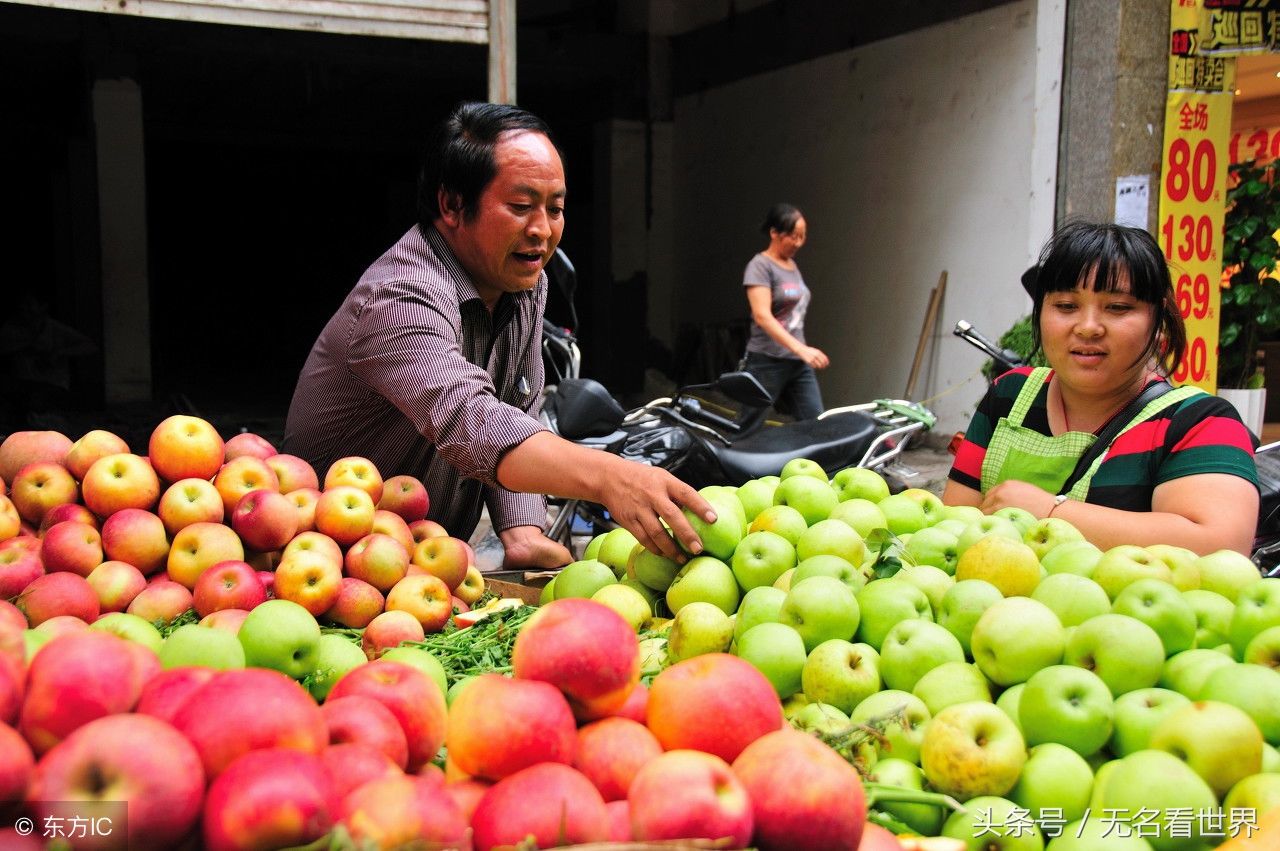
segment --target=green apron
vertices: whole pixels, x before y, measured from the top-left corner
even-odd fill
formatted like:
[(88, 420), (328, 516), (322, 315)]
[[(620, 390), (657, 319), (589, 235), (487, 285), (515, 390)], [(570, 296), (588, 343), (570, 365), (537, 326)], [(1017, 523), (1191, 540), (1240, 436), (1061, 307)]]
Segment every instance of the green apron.
[[(1050, 379), (1052, 370), (1046, 366), (1032, 370), (1008, 415), (999, 420), (989, 442), (981, 470), (980, 487), (984, 494), (997, 484), (1007, 480), (1019, 480), (1033, 484), (1051, 494), (1058, 495), (1081, 458), (1095, 442), (1096, 434), (1073, 431), (1054, 436), (1045, 435), (1024, 426), (1023, 421), (1043, 385)], [(1184, 386), (1169, 391), (1150, 402), (1118, 433), (1117, 437), (1171, 405), (1190, 397), (1197, 392), (1194, 387)], [(1071, 499), (1084, 502), (1092, 478), (1107, 456), (1103, 451), (1066, 495)]]

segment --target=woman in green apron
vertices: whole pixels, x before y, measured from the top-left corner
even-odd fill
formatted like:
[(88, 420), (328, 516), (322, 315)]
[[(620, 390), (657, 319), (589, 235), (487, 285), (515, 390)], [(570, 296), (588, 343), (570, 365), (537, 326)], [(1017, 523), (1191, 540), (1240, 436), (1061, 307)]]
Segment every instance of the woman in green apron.
[(986, 514), (1010, 506), (1069, 521), (1097, 546), (1173, 544), (1202, 554), (1225, 548), (1249, 553), (1256, 523), (1259, 500), (1252, 437), (1229, 403), (1191, 387), (1170, 388), (1164, 379), (1185, 353), (1186, 335), (1166, 262), (1155, 240), (1144, 230), (1107, 224), (1073, 223), (1063, 227), (1045, 247), (1032, 291), (1035, 339), (1050, 367), (1014, 370), (999, 378), (979, 406), (957, 454), (943, 498), (947, 504), (979, 506)]

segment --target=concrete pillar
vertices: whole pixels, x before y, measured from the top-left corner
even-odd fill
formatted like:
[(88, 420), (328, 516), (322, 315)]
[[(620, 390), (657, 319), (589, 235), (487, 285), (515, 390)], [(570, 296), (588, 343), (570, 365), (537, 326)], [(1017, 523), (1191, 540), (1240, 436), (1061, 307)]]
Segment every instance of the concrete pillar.
[[(104, 401), (108, 404), (149, 400), (151, 396), (151, 370), (147, 225), (143, 118), (141, 88), (131, 79), (97, 79), (92, 86), (92, 102), (96, 147), (101, 257), (104, 382)], [(199, 251), (201, 246), (193, 244), (193, 251)]]
[(488, 95), (489, 102), (496, 103), (516, 104), (516, 19), (515, 0), (490, 0), (489, 7)]

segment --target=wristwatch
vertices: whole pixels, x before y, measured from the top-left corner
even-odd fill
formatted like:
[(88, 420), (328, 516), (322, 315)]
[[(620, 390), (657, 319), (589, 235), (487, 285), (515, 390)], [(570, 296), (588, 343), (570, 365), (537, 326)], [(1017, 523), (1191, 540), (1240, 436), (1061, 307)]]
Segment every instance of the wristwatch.
[(1070, 498), (1067, 494), (1059, 494), (1054, 497), (1053, 505), (1046, 515), (1046, 518), (1052, 517), (1054, 511)]

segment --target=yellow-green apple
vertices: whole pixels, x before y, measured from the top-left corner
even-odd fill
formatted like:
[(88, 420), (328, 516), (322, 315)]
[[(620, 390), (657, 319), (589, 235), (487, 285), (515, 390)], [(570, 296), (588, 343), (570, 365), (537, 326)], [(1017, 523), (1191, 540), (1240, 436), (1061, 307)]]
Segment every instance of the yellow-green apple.
[(980, 579), (990, 582), (1007, 597), (1031, 595), (1040, 580), (1041, 572), (1039, 561), (1031, 547), (1021, 542), (998, 534), (986, 534), (962, 551), (958, 558), (955, 575), (957, 580)]
[(341, 546), (350, 546), (372, 531), (373, 519), (376, 510), (372, 499), (366, 491), (347, 485), (340, 485), (324, 491), (317, 502), (315, 510), (315, 526), (318, 531), (330, 537)]
[(147, 585), (146, 577), (134, 566), (125, 562), (112, 560), (103, 562), (92, 570), (86, 579), (98, 597), (101, 612), (124, 612), (132, 601)]
[(8, 497), (0, 494), (0, 542), (11, 540), (18, 536), (22, 528), (22, 522), (16, 508)]
[[(857, 640), (868, 644), (878, 651), (890, 630), (900, 621), (911, 618), (933, 620), (932, 610), (927, 597), (918, 587), (895, 577), (871, 581), (855, 595), (860, 615), (856, 634)], [(815, 577), (805, 581), (817, 581)], [(800, 582), (795, 587), (805, 584)]]
[(338, 680), (354, 669), (369, 662), (360, 645), (337, 633), (327, 633), (321, 635), (317, 648), (315, 671), (307, 677), (307, 688), (314, 699), (322, 704)]
[(1174, 586), (1183, 591), (1198, 589), (1200, 585), (1200, 577), (1199, 568), (1196, 562), (1198, 557), (1196, 553), (1189, 549), (1167, 544), (1153, 544), (1146, 547), (1149, 553), (1165, 562), (1170, 569)]
[(332, 606), (324, 614), (325, 618), (344, 627), (356, 629), (363, 629), (376, 617), (383, 612), (385, 601), (381, 592), (370, 584), (354, 577), (341, 578), (339, 594)]
[[(745, 788), (728, 763), (716, 756), (691, 750), (677, 750), (664, 753), (647, 762), (636, 774), (627, 795), (633, 837), (641, 842), (683, 839), (727, 839), (727, 847), (746, 847), (752, 836), (754, 822), (752, 802)], [(670, 790), (679, 788), (680, 795), (672, 795)]]
[(267, 600), (253, 609), (245, 619), (237, 635), (245, 651), (246, 666), (275, 669), (297, 680), (314, 671), (320, 628), (313, 615), (297, 603), (282, 599)]
[(341, 567), (343, 563), (343, 553), (337, 542), (325, 534), (315, 531), (299, 532), (283, 550), (281, 560), (287, 557), (303, 554), (319, 554)]
[(844, 499), (830, 512), (828, 519), (844, 522), (865, 539), (874, 529), (887, 529), (887, 519), (877, 505), (869, 500), (858, 498)]
[[(1069, 822), (1062, 826), (1046, 847), (1050, 851), (1088, 851), (1100, 848), (1110, 851), (1151, 851), (1152, 845), (1133, 827), (1108, 818), (1086, 817)], [(1047, 822), (1044, 826), (1046, 836), (1051, 836)], [(1054, 821), (1055, 829), (1059, 822)]]
[[(1158, 579), (1139, 579), (1126, 586), (1115, 598), (1111, 611), (1142, 621), (1152, 628), (1161, 639), (1166, 657), (1191, 648), (1194, 644), (1197, 627), (1197, 622), (1195, 613), (1179, 591), (1170, 584)], [(1280, 579), (1275, 582), (1280, 587)]]
[(336, 820), (338, 804), (329, 772), (319, 756), (283, 747), (273, 747), (245, 753), (230, 763), (210, 785), (202, 817), (203, 845), (210, 851), (231, 851), (244, 848), (305, 846), (327, 834)]
[(469, 606), (479, 601), (485, 592), (485, 582), (482, 572), (473, 564), (468, 566), (467, 572), (461, 584), (452, 593)]
[(942, 512), (943, 520), (957, 521), (965, 526), (980, 520), (985, 516), (979, 507), (968, 505), (944, 505)]
[(275, 474), (262, 459), (248, 455), (242, 455), (223, 464), (214, 477), (212, 482), (222, 500), (226, 517), (231, 517), (241, 498), (252, 491), (262, 489), (279, 492), (280, 488)]
[(15, 601), (17, 606), (26, 617), (32, 628), (51, 618), (62, 615), (71, 615), (88, 622), (95, 620), (100, 613), (100, 604), (96, 594), (85, 578), (73, 573), (62, 572), (37, 576), (24, 588)]
[(391, 537), (403, 546), (407, 553), (412, 553), (416, 544), (407, 523), (398, 515), (393, 512), (382, 509), (376, 509), (374, 515), (374, 520), (371, 529), (371, 533), (383, 534)]
[(451, 593), (444, 580), (430, 574), (405, 576), (391, 588), (386, 597), (386, 610), (406, 611), (415, 617), (427, 634), (442, 630), (452, 614)]
[(1055, 612), (1064, 627), (1075, 626), (1094, 616), (1111, 611), (1112, 604), (1106, 593), (1097, 583), (1082, 575), (1071, 573), (1057, 573), (1046, 576), (1036, 587), (1030, 598), (1042, 603)]
[(1219, 667), (1235, 665), (1231, 655), (1213, 649), (1203, 648), (1195, 648), (1171, 656), (1165, 661), (1159, 682), (1161, 687), (1174, 691), (1190, 699), (1196, 699), (1205, 680), (1211, 672)]
[(1221, 799), (1240, 779), (1261, 772), (1263, 743), (1263, 736), (1251, 717), (1236, 707), (1228, 704), (1207, 700), (1179, 705), (1161, 719), (1152, 732), (1149, 747), (1170, 753), (1186, 762), (1214, 791)]
[(226, 440), (225, 460), (230, 461), (242, 456), (250, 456), (265, 460), (277, 454), (276, 448), (266, 439), (254, 433), (243, 431)]
[(340, 593), (342, 575), (340, 567), (320, 554), (299, 554), (283, 557), (275, 571), (272, 592), (276, 598), (291, 601), (300, 605), (317, 618), (334, 605)]
[(1023, 539), (1035, 552), (1038, 558), (1043, 559), (1048, 552), (1065, 543), (1085, 540), (1084, 535), (1074, 525), (1060, 518), (1049, 517), (1036, 520), (1024, 532)]
[[(647, 725), (666, 750), (689, 748), (714, 754), (731, 763), (751, 742), (783, 726), (784, 722), (777, 693), (768, 679), (747, 661), (727, 654), (706, 654), (671, 665), (656, 676), (650, 686), (647, 710)], [(734, 718), (733, 724), (722, 723), (723, 718)]]
[(77, 481), (81, 480), (93, 462), (104, 456), (130, 452), (128, 445), (122, 438), (111, 432), (103, 430), (91, 430), (74, 442), (62, 462)]
[[(604, 586), (595, 593), (590, 599), (603, 605), (618, 613), (633, 631), (639, 630), (644, 623), (654, 616), (653, 604), (637, 588), (620, 582)], [(731, 638), (733, 628), (731, 621), (728, 625)], [(727, 646), (727, 641), (725, 646), (717, 649), (722, 652)], [(728, 620), (717, 607), (716, 611)]]
[[(979, 618), (971, 634), (971, 650), (974, 661), (988, 678), (998, 685), (1007, 686), (1026, 681), (1036, 672), (1062, 661), (1066, 641), (1063, 627), (1054, 612), (1043, 604), (1026, 597), (1007, 597), (992, 604)], [(1102, 617), (1121, 617), (1106, 615)]]
[(931, 714), (936, 714), (946, 707), (956, 703), (975, 701), (991, 702), (990, 683), (976, 665), (962, 661), (951, 661), (942, 664), (924, 673), (917, 681), (911, 693), (923, 701)]
[(184, 527), (174, 536), (167, 559), (167, 573), (169, 578), (192, 590), (201, 574), (214, 564), (230, 560), (243, 561), (245, 554), (241, 540), (231, 528), (218, 523), (200, 522)]
[(465, 847), (469, 845), (468, 822), (461, 808), (444, 785), (422, 776), (391, 775), (372, 779), (352, 789), (342, 800), (338, 815), (353, 840), (362, 847), (408, 847), (418, 843), (434, 847)]
[(1014, 506), (1009, 506), (993, 512), (993, 516), (1003, 517), (1011, 521), (1021, 534), (1025, 535), (1037, 521), (1035, 515), (1025, 509)]
[(133, 454), (122, 453), (103, 457), (93, 463), (81, 483), (82, 498), (86, 506), (99, 517), (106, 518), (117, 511), (127, 508), (151, 509), (156, 503), (160, 495), (160, 484), (159, 479), (147, 460)]
[(785, 624), (766, 622), (747, 629), (735, 643), (735, 655), (749, 663), (763, 674), (775, 690), (779, 699), (786, 699), (801, 691), (803, 672), (806, 662), (806, 651), (804, 640), (794, 628)]
[(1125, 587), (1139, 579), (1148, 578), (1160, 580), (1172, 586), (1172, 572), (1164, 561), (1154, 556), (1145, 548), (1132, 545), (1120, 545), (1106, 550), (1095, 566), (1092, 577), (1103, 589), (1113, 601)]
[(1075, 627), (1065, 646), (1062, 656), (1063, 663), (1092, 670), (1106, 683), (1115, 697), (1132, 690), (1152, 687), (1159, 681), (1165, 657), (1163, 645), (1159, 637), (1151, 627), (1141, 621), (1120, 614), (1102, 614), (1094, 617)]
[(1013, 787), (1026, 761), (1026, 744), (1015, 723), (993, 704), (985, 702), (953, 704), (931, 718), (924, 731), (920, 752), (921, 765), (930, 784), (936, 790), (963, 800), (985, 795), (1004, 795)]
[(734, 637), (735, 621), (715, 604), (700, 602), (692, 602), (682, 607), (673, 620), (669, 634), (667, 648), (670, 661), (675, 662), (705, 653), (725, 653)]
[(866, 803), (860, 778), (855, 768), (811, 735), (784, 728), (761, 737), (746, 748), (732, 763), (732, 771), (742, 783), (751, 802), (754, 824), (751, 844), (765, 851), (794, 848), (865, 848)]
[(1091, 756), (1103, 747), (1112, 735), (1114, 714), (1113, 698), (1106, 684), (1093, 672), (1070, 665), (1052, 665), (1037, 672), (1028, 679), (1019, 701), (1019, 726), (1029, 746), (1050, 742), (1061, 743), (1084, 757)]
[(1018, 541), (1022, 541), (1022, 535), (1018, 528), (1006, 517), (994, 515), (986, 515), (970, 523), (957, 535), (957, 556), (963, 555), (966, 550), (980, 539), (988, 535), (996, 535)]
[(795, 629), (802, 639), (807, 653), (826, 640), (835, 638), (851, 640), (857, 632), (861, 616), (858, 599), (848, 585), (833, 577), (817, 575), (792, 584), (779, 612), (779, 622)]
[(189, 478), (170, 484), (161, 497), (156, 510), (170, 536), (176, 536), (182, 529), (195, 523), (221, 523), (226, 515), (220, 494), (209, 480)]
[(604, 801), (588, 778), (568, 765), (549, 763), (531, 766), (508, 776), (487, 790), (477, 805), (471, 821), (474, 847), (478, 850), (510, 846), (530, 840), (539, 848), (563, 844), (602, 842), (609, 836), (609, 818)]
[(812, 524), (800, 536), (795, 546), (797, 561), (803, 561), (817, 555), (833, 555), (844, 559), (854, 565), (860, 565), (865, 558), (866, 548), (861, 536), (849, 525), (839, 520), (825, 519)]
[(636, 537), (627, 529), (621, 527), (611, 530), (603, 535), (600, 545), (593, 558), (609, 566), (617, 578), (623, 578), (626, 573), (628, 564), (634, 549), (638, 544)]
[(54, 637), (47, 632), (43, 632), (37, 629), (27, 629), (22, 634), (25, 658), (28, 664), (43, 646)]
[(355, 487), (367, 493), (376, 505), (381, 499), (384, 491), (384, 482), (380, 473), (372, 462), (366, 458), (355, 456), (349, 456), (333, 462), (324, 476), (322, 490), (327, 491), (339, 486)]
[(863, 700), (880, 689), (879, 655), (867, 644), (856, 644), (840, 639), (832, 639), (820, 644), (809, 653), (802, 668), (801, 683), (803, 693), (813, 700), (830, 705), (848, 714)]
[(1229, 646), (1228, 641), (1231, 620), (1234, 615), (1235, 605), (1233, 601), (1216, 592), (1202, 589), (1195, 589), (1182, 592), (1184, 598), (1195, 612), (1197, 623), (1195, 646), (1199, 648), (1214, 648), (1220, 645)]
[(904, 552), (910, 562), (916, 565), (927, 565), (936, 567), (954, 576), (958, 558), (957, 545), (958, 539), (956, 535), (935, 526), (930, 526), (913, 533), (904, 546)]
[(1241, 657), (1243, 662), (1261, 665), (1275, 669), (1280, 667), (1280, 626), (1267, 627), (1250, 639)]
[(941, 836), (962, 843), (957, 847), (992, 848), (1001, 851), (1039, 851), (1045, 847), (1045, 839), (1040, 827), (1025, 815), (1025, 810), (1006, 798), (993, 795), (980, 795), (966, 802), (964, 809), (949, 814), (942, 827)]
[(129, 614), (134, 614), (150, 622), (158, 622), (170, 623), (193, 606), (192, 592), (184, 586), (169, 579), (154, 579), (135, 596), (126, 610)]
[(838, 471), (832, 476), (831, 485), (841, 502), (859, 498), (876, 504), (891, 494), (886, 480), (876, 471), (868, 468), (850, 467)]
[(158, 653), (161, 664), (166, 669), (195, 666), (220, 670), (233, 670), (245, 667), (244, 651), (236, 636), (225, 631), (197, 624), (185, 624), (172, 632), (164, 641)]
[(44, 574), (44, 569), (39, 556), (34, 552), (25, 548), (12, 547), (0, 550), (0, 598), (7, 600), (18, 596), (33, 581)]
[[(760, 531), (750, 533), (741, 540), (732, 555), (731, 567), (740, 587), (746, 591), (762, 586), (771, 586), (782, 573), (796, 565), (797, 550), (787, 539), (773, 532)], [(856, 536), (847, 526), (843, 528)]]
[[(448, 532), (441, 524), (433, 520), (427, 519), (423, 519), (410, 522), (409, 527), (414, 539), (415, 543), (419, 543), (424, 539), (430, 537), (447, 536)], [(583, 556), (589, 558), (594, 556)]]
[(828, 476), (824, 469), (815, 461), (805, 458), (793, 458), (785, 463), (779, 474), (780, 481), (799, 475), (810, 476), (827, 484)]
[[(944, 813), (941, 808), (926, 804), (892, 801), (877, 802), (877, 808), (899, 820), (914, 832), (922, 836), (936, 836), (941, 828)], [(924, 774), (916, 764), (897, 757), (881, 758), (871, 768), (867, 779), (873, 782), (922, 792), (924, 788)], [(889, 846), (885, 851), (900, 851)], [(867, 829), (878, 826), (868, 822)]]
[[(632, 577), (652, 590), (663, 593), (669, 588), (675, 576), (681, 569), (680, 563), (649, 551), (643, 545), (637, 544), (633, 549), (629, 557), (626, 572), (628, 577)], [(589, 558), (584, 553), (584, 559)]]
[(101, 536), (98, 530), (91, 526), (73, 521), (65, 521), (50, 528), (44, 536), (41, 548), (41, 558), (46, 570), (51, 573), (65, 571), (87, 577), (104, 559)]
[(9, 497), (21, 518), (33, 526), (39, 526), (45, 514), (56, 506), (76, 503), (80, 496), (79, 489), (71, 473), (60, 464), (53, 462), (39, 462), (22, 467), (10, 483)]
[(1218, 800), (1213, 791), (1185, 762), (1166, 752), (1155, 750), (1144, 750), (1118, 760), (1105, 777), (1096, 779), (1094, 798), (1091, 802), (1095, 812), (1142, 813), (1142, 836), (1158, 851), (1180, 851), (1205, 847), (1208, 837), (1201, 835), (1206, 826), (1189, 814), (1216, 811)]
[(408, 770), (417, 771), (435, 757), (445, 739), (446, 727), (453, 728), (446, 721), (447, 711), (444, 695), (430, 677), (415, 667), (397, 662), (378, 659), (355, 668), (340, 678), (329, 693), (330, 699), (355, 694), (367, 695), (382, 703), (396, 718), (405, 734), (408, 747)]
[(274, 454), (263, 459), (267, 465), (276, 475), (280, 491), (287, 494), (296, 490), (305, 489), (319, 491), (319, 480), (315, 471), (308, 462), (297, 456), (289, 454)]
[(1123, 757), (1150, 747), (1152, 733), (1164, 718), (1177, 708), (1190, 703), (1190, 699), (1168, 688), (1148, 688), (1127, 692), (1114, 700), (1114, 727), (1108, 750), (1117, 757)]
[(199, 620), (199, 625), (223, 630), (238, 636), (239, 629), (250, 612), (245, 609), (222, 609), (210, 613)]
[(924, 512), (926, 525), (931, 525), (943, 519), (945, 507), (939, 496), (926, 489), (917, 487), (903, 489), (899, 495), (904, 496), (919, 504)]
[(628, 718), (610, 717), (584, 725), (578, 731), (573, 766), (588, 778), (606, 801), (626, 800), (632, 782), (639, 770), (662, 754), (662, 748), (651, 732), (642, 724)]
[(1227, 636), (1237, 659), (1242, 659), (1249, 642), (1259, 633), (1268, 628), (1280, 626), (1280, 579), (1267, 578), (1243, 587), (1237, 595), (1233, 614), (1229, 624)]
[(213, 565), (197, 578), (193, 592), (193, 606), (200, 617), (204, 617), (216, 611), (228, 609), (251, 610), (267, 600), (267, 593), (253, 568), (242, 560), (227, 560)]
[(295, 506), (287, 497), (275, 490), (259, 489), (248, 492), (240, 498), (230, 516), (232, 528), (248, 548), (261, 552), (281, 549), (291, 541), (297, 531), (298, 515)]
[(685, 605), (693, 601), (709, 602), (715, 604), (728, 614), (734, 614), (740, 601), (739, 586), (731, 568), (722, 560), (709, 556), (699, 556), (689, 560), (675, 576), (665, 595), (666, 602), (673, 615)]
[[(892, 689), (910, 692), (925, 673), (947, 662), (964, 662), (964, 652), (958, 640), (943, 627), (933, 622), (919, 619), (907, 619), (896, 624), (887, 635), (880, 649), (879, 670), (885, 685)], [(807, 586), (803, 584), (792, 590), (793, 594)]]
[(28, 668), (19, 729), (37, 755), (44, 754), (74, 731), (96, 718), (131, 711), (139, 698), (147, 672), (131, 648), (140, 648), (110, 633), (88, 629), (56, 637), (48, 642), (32, 660)]
[(321, 495), (319, 490), (311, 488), (300, 488), (286, 493), (285, 496), (294, 507), (297, 515), (297, 523), (296, 527), (297, 533), (313, 531), (315, 527), (315, 509)]
[(1223, 799), (1222, 808), (1225, 813), (1252, 813), (1261, 814), (1280, 806), (1280, 775), (1264, 772), (1247, 777), (1238, 782)]
[(397, 610), (389, 610), (376, 615), (362, 631), (362, 647), (368, 660), (377, 659), (387, 651), (398, 646), (403, 642), (421, 642), (426, 636), (421, 624), (416, 617), (407, 611)]
[(794, 546), (800, 536), (807, 528), (808, 524), (804, 516), (795, 508), (789, 505), (774, 504), (760, 512), (748, 526), (748, 532), (767, 531), (775, 532), (788, 540)]
[(1233, 666), (1224, 666), (1211, 671), (1205, 679), (1195, 700), (1202, 701), (1215, 701), (1232, 705), (1248, 714), (1258, 726), (1267, 742), (1273, 745), (1280, 741), (1280, 674), (1272, 669), (1250, 664), (1240, 664)]
[(955, 583), (954, 578), (943, 569), (932, 565), (924, 564), (904, 565), (895, 576), (914, 585), (924, 592), (930, 603), (931, 609), (935, 612), (939, 612), (946, 594)]
[(353, 694), (343, 697), (328, 697), (322, 705), (321, 712), (327, 726), (330, 745), (357, 743), (377, 750), (403, 770), (408, 761), (408, 747), (404, 732), (394, 714), (378, 700), (364, 694)]
[(774, 505), (783, 505), (795, 508), (805, 520), (806, 525), (812, 525), (821, 520), (826, 520), (839, 501), (835, 491), (825, 479), (807, 475), (797, 475), (782, 479), (774, 493)]
[(179, 846), (199, 821), (204, 793), (204, 775), (197, 752), (185, 738), (166, 723), (148, 715), (120, 714), (93, 720), (71, 734), (43, 757), (33, 773), (27, 795), (29, 813), (42, 824), (53, 824), (76, 816), (83, 820), (127, 812), (129, 816), (116, 825), (125, 835), (110, 836), (111, 843), (91, 847), (132, 848), (171, 848)]
[(154, 513), (141, 509), (124, 509), (111, 515), (103, 524), (101, 534), (103, 548), (107, 559), (125, 562), (134, 566), (145, 576), (154, 573), (166, 564), (171, 545), (162, 519)]
[(18, 471), (29, 464), (49, 461), (62, 464), (73, 445), (69, 438), (57, 431), (18, 431), (8, 435), (0, 445), (0, 480), (11, 483)]
[(470, 546), (463, 540), (447, 536), (429, 538), (415, 545), (410, 560), (431, 575), (441, 579), (450, 591), (460, 585), (465, 577), (468, 566), (474, 563), (474, 554)]
[(737, 488), (736, 495), (743, 507), (746, 520), (750, 522), (762, 511), (773, 504), (773, 496), (781, 477), (776, 476), (767, 476), (750, 480)]
[(208, 421), (195, 416), (173, 415), (160, 422), (152, 432), (148, 445), (148, 458), (156, 471), (165, 481), (176, 482), (184, 478), (210, 479), (218, 472), (225, 459), (225, 444), (218, 432)]
[(1091, 578), (1098, 562), (1102, 556), (1102, 552), (1098, 547), (1087, 541), (1069, 541), (1054, 547), (1041, 558), (1041, 565), (1048, 574), (1069, 573)]
[(409, 523), (425, 518), (430, 506), (429, 496), (422, 482), (411, 475), (396, 475), (385, 480), (381, 497), (378, 501), (378, 508), (393, 512)]
[(786, 595), (785, 591), (769, 586), (762, 586), (747, 591), (743, 596), (738, 610), (732, 620), (733, 638), (738, 640), (745, 631), (758, 624), (769, 622), (779, 622), (779, 614)]
[(889, 531), (896, 535), (915, 533), (929, 525), (923, 504), (901, 493), (891, 495), (881, 500), (877, 505), (884, 517)]

